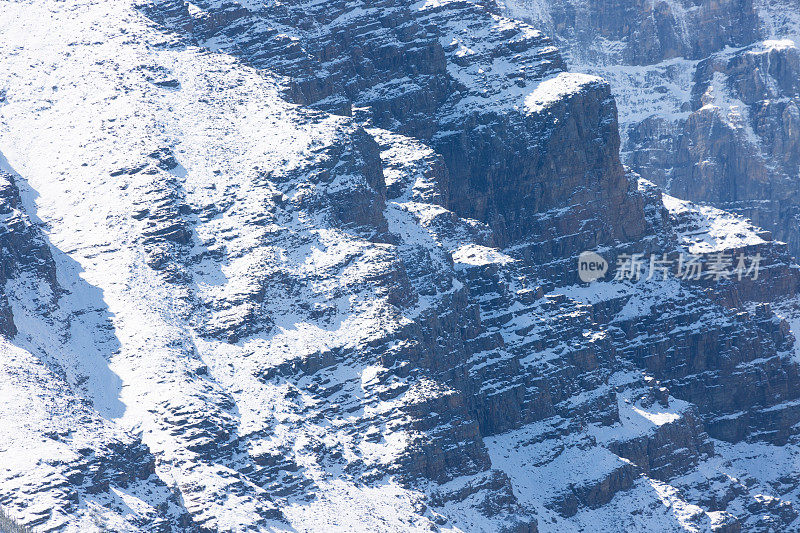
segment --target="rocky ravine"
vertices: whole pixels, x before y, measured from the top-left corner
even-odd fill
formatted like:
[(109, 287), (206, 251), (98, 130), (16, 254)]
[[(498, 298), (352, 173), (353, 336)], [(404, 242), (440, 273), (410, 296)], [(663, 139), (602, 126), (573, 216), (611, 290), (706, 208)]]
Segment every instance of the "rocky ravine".
[[(553, 40), (489, 2), (287, 2), (73, 1), (0, 2), (0, 167), (0, 396), (0, 507), (21, 523), (45, 530), (178, 531), (499, 531), (790, 531), (798, 528), (800, 387), (794, 335), (800, 270), (789, 257), (793, 249), (739, 216), (669, 196), (622, 167), (616, 105), (609, 84), (591, 75), (568, 73)], [(576, 255), (597, 248), (612, 262), (623, 253), (761, 253), (763, 273), (755, 282), (577, 281)], [(733, 60), (712, 70), (738, 72)], [(726, 29), (718, 39), (740, 39)]]

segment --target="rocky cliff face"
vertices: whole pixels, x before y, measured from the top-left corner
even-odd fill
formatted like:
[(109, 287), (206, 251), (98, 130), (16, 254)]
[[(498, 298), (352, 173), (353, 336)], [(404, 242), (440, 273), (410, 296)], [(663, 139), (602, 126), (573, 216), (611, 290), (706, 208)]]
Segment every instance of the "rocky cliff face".
[(507, 1), (506, 11), (547, 29), (568, 52), (572, 67), (601, 75), (610, 81), (621, 110), (623, 159), (634, 171), (679, 197), (707, 203), (747, 216), (788, 244), (793, 256), (800, 254), (795, 193), (798, 167), (798, 53), (796, 44), (800, 29), (797, 2), (762, 1), (686, 2), (681, 1), (635, 2), (543, 3), (526, 0)]
[(797, 135), (800, 116), (798, 105), (798, 50), (788, 41), (766, 41), (737, 51), (717, 54), (697, 64), (690, 103), (692, 111), (677, 129), (658, 117), (650, 118), (630, 130), (631, 146), (644, 147), (655, 137), (661, 137), (654, 150), (643, 149), (631, 157), (631, 164), (681, 197), (702, 201), (746, 215), (787, 242), (794, 255), (798, 254), (797, 205), (793, 184), (799, 171)]
[[(3, 382), (0, 506), (19, 522), (64, 531), (456, 530), (471, 531), (790, 530), (797, 527), (799, 393), (794, 334), (800, 273), (787, 246), (739, 215), (669, 196), (623, 167), (613, 83), (567, 70), (560, 51), (541, 30), (507, 15), (495, 2), (295, 2), (161, 1), (109, 3), (84, 1), (1, 3), (0, 44), (8, 66), (0, 75), (0, 250), (0, 378)], [(693, 54), (691, 59), (748, 41), (752, 5), (717, 3), (683, 7), (702, 18), (689, 26), (704, 39), (693, 45), (670, 29), (680, 20), (665, 5), (595, 6), (590, 16), (609, 38), (624, 38), (637, 21), (652, 20), (658, 31), (635, 34), (648, 47), (621, 53), (635, 65)], [(761, 254), (763, 273), (757, 280), (611, 280), (617, 257), (650, 254)], [(698, 62), (690, 116), (733, 119), (705, 109), (720, 75), (744, 91), (791, 91), (793, 62), (780, 51), (768, 85), (752, 75), (749, 52), (727, 50), (706, 63)], [(613, 265), (605, 281), (579, 282), (576, 258), (582, 250), (599, 250)], [(565, 2), (542, 28), (588, 40), (586, 20)], [(716, 138), (662, 148), (663, 156), (690, 159), (705, 150), (734, 165)], [(770, 126), (787, 108), (763, 111), (764, 130), (789, 147), (793, 124), (777, 133)], [(736, 178), (709, 170), (706, 190), (729, 195)], [(669, 175), (689, 195), (692, 178)], [(634, 127), (625, 121), (625, 143), (635, 142)], [(796, 161), (776, 148), (789, 169)]]
[(547, 3), (540, 0), (512, 0), (503, 4), (512, 14), (521, 18), (537, 21), (545, 32), (566, 43), (571, 55), (583, 61), (608, 62), (632, 65), (648, 65), (674, 58), (701, 59), (726, 47), (735, 47), (750, 44), (758, 37), (758, 11), (752, 0), (729, 0), (717, 1), (695, 0), (666, 0), (650, 1), (620, 0), (611, 2), (562, 0)]
[[(242, 58), (248, 63), (289, 77), (283, 90), (290, 101), (339, 114), (354, 115), (358, 121), (420, 139), (439, 153), (453, 178), (442, 184), (442, 204), (460, 215), (488, 222), (500, 246), (537, 233), (545, 240), (552, 224), (560, 225), (556, 235), (572, 234), (588, 217), (602, 217), (574, 244), (572, 251), (593, 247), (600, 241), (613, 237), (632, 238), (642, 233), (642, 225), (635, 220), (638, 207), (627, 197), (628, 186), (618, 159), (618, 132), (615, 106), (607, 85), (599, 79), (564, 72), (564, 62), (549, 38), (525, 24), (500, 16), (498, 6), (463, 2), (382, 5), (291, 2), (274, 9), (248, 10), (234, 4), (206, 2), (191, 8), (179, 2), (165, 1), (140, 6), (150, 17), (180, 31), (189, 42), (206, 43)], [(569, 204), (583, 204), (586, 212), (571, 220), (549, 220), (545, 228), (534, 219)], [(541, 79), (554, 74), (560, 75), (540, 86)], [(596, 135), (600, 142), (590, 142), (586, 135)]]

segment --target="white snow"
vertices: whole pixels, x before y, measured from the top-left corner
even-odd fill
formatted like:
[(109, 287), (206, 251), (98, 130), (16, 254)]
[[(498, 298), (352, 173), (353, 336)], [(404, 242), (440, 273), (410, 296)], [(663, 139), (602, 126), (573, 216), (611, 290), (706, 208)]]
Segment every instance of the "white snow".
[(602, 83), (602, 79), (595, 76), (567, 72), (563, 72), (540, 82), (536, 88), (525, 97), (525, 108), (528, 113), (540, 113), (559, 101), (560, 101), (585, 89), (586, 86), (593, 84)]
[(736, 249), (766, 243), (765, 239), (760, 235), (761, 231), (757, 228), (747, 219), (741, 216), (706, 205), (699, 205), (673, 197), (667, 194), (662, 194), (663, 203), (671, 215), (681, 217), (680, 220), (689, 220), (686, 224), (677, 227), (679, 242), (692, 254), (704, 254), (726, 250)]
[(495, 264), (504, 265), (514, 261), (514, 259), (496, 249), (472, 243), (459, 247), (452, 255), (454, 262), (474, 266), (481, 266), (491, 264)]
[[(374, 441), (352, 434), (357, 422), (394, 415), (407, 403), (452, 392), (446, 387), (420, 381), (397, 399), (381, 400), (381, 375), (388, 371), (378, 360), (340, 360), (319, 374), (341, 388), (326, 403), (280, 377), (280, 369), (302, 367), (336, 349), (358, 353), (397, 335), (387, 351), (402, 348), (404, 326), (464, 288), (452, 268), (513, 264), (505, 252), (479, 243), (487, 228), (478, 222), (460, 219), (442, 205), (428, 167), (434, 154), (418, 141), (371, 129), (381, 146), (388, 186), (397, 185), (402, 194), (387, 201), (385, 219), (402, 244), (379, 243), (324, 225), (324, 215), (304, 209), (305, 202), (362, 186), (360, 175), (338, 175), (330, 184), (313, 181), (327, 149), (345, 144), (355, 128), (348, 118), (306, 112), (279, 97), (281, 80), (243, 65), (233, 57), (190, 46), (175, 46), (126, 0), (29, 0), (0, 3), (0, 86), (8, 95), (0, 107), (0, 166), (17, 174), (26, 209), (48, 238), (64, 293), (56, 296), (35, 280), (23, 276), (5, 286), (20, 333), (12, 342), (0, 341), (0, 478), (30, 519), (43, 509), (55, 509), (48, 527), (67, 523), (74, 532), (92, 530), (91, 515), (106, 517), (114, 528), (152, 512), (155, 504), (166, 496), (144, 483), (82, 500), (77, 520), (61, 511), (58, 492), (27, 492), (63, 476), (63, 462), (76, 460), (76, 449), (140, 437), (157, 458), (156, 473), (192, 512), (218, 529), (257, 529), (256, 520), (269, 494), (236, 470), (192, 449), (199, 444), (222, 448), (227, 439), (248, 439), (254, 453), (274, 453), (294, 462), (314, 485), (315, 500), (291, 499), (282, 506), (291, 526), (299, 530), (420, 530), (432, 527), (432, 514), (419, 512), (422, 494), (387, 475), (372, 486), (357, 485), (320, 464), (313, 448), (326, 445), (380, 473), (404, 454), (417, 435), (373, 422)], [(595, 426), (569, 440), (529, 441), (550, 429), (544, 421), (485, 440), (494, 467), (510, 475), (520, 500), (542, 514), (541, 531), (648, 524), (653, 528), (694, 529), (698, 512), (675, 487), (643, 477), (601, 511), (583, 508), (569, 524), (544, 504), (576, 484), (601, 482), (627, 462), (589, 440), (609, 437)], [(470, 64), (449, 71), (472, 92), (459, 106), (523, 106), (528, 113), (542, 113), (559, 100), (602, 81), (595, 76), (562, 73), (543, 80), (509, 81), (518, 68), (506, 59), (492, 59), (486, 38), (504, 34), (512, 21), (496, 15), (490, 28), (474, 29), (454, 20), (442, 43)], [(191, 284), (170, 284), (147, 264), (149, 252), (142, 243), (145, 223), (133, 215), (158, 204), (157, 189), (168, 182), (177, 184), (167, 195), (182, 195), (193, 239), (182, 251)], [(763, 243), (744, 220), (664, 196), (672, 214), (697, 213), (698, 232), (681, 235), (692, 251)], [(621, 394), (619, 434), (644, 435), (679, 420), (685, 406), (673, 399), (670, 408), (627, 401)], [(378, 278), (401, 279), (398, 261), (412, 255), (427, 264), (435, 279), (408, 281), (432, 288), (403, 316)], [(623, 116), (671, 109), (677, 117), (688, 93), (685, 89), (668, 96), (627, 100)], [(561, 292), (589, 304), (632, 293), (630, 285), (601, 282), (590, 288), (570, 286)], [(673, 284), (631, 299), (620, 316), (633, 319), (678, 291)], [(228, 342), (205, 334), (247, 322), (269, 322), (275, 326)], [(548, 325), (535, 312), (512, 317), (502, 335), (516, 342), (526, 327)], [(174, 169), (131, 172), (166, 147), (180, 164)], [(693, 64), (677, 60), (657, 68), (677, 71), (668, 83), (679, 87)], [(564, 345), (531, 354), (522, 364), (539, 364), (573, 348)], [(633, 523), (625, 511), (652, 503), (654, 495), (665, 504)], [(156, 71), (178, 83), (172, 89), (151, 83), (144, 72)], [(643, 69), (618, 70), (618, 77), (640, 80), (649, 75)], [(523, 25), (519, 39), (541, 36), (537, 30)], [(587, 342), (601, 342), (604, 332), (586, 330)], [(294, 293), (280, 281), (307, 279)], [(66, 372), (56, 377), (46, 365), (49, 357)], [(425, 11), (446, 2), (429, 0), (414, 7)], [(78, 395), (93, 400), (93, 409), (77, 406)], [(527, 2), (544, 18), (546, 2)], [(264, 3), (241, 0), (238, 4), (255, 11)], [(202, 8), (189, 4), (192, 16), (205, 16)], [(493, 101), (496, 87), (503, 87), (503, 101)], [(48, 429), (70, 438), (44, 438)], [(492, 362), (506, 361), (510, 355), (501, 351)], [(390, 89), (414, 90), (406, 83)]]

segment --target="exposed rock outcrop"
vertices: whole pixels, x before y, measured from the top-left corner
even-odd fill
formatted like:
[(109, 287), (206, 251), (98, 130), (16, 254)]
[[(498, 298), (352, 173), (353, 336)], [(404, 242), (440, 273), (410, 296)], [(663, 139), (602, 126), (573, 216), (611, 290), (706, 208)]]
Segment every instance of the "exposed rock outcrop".
[[(0, 20), (23, 20), (28, 33), (3, 24), (0, 45), (16, 75), (4, 75), (0, 146), (26, 184), (23, 194), (0, 181), (1, 237), (0, 279), (1, 378), (47, 407), (30, 425), (6, 408), (12, 431), (1, 434), (0, 451), (24, 428), (23, 450), (40, 451), (42, 431), (80, 425), (78, 438), (57, 432), (56, 484), (46, 467), (13, 462), (0, 481), (0, 503), (24, 523), (76, 530), (61, 518), (72, 513), (84, 529), (192, 531), (247, 530), (448, 529), (478, 531), (791, 529), (800, 474), (793, 463), (800, 410), (792, 312), (800, 277), (787, 247), (739, 216), (666, 196), (622, 167), (614, 88), (595, 76), (570, 73), (553, 41), (532, 26), (504, 15), (496, 2), (292, 2), (266, 6), (257, 2), (156, 0), (131, 4), (78, 0), (7, 4)], [(719, 54), (696, 67), (697, 88), (685, 110), (686, 150), (661, 146), (661, 157), (714, 157), (736, 164), (716, 137), (694, 143), (709, 123), (742, 134), (708, 101), (713, 81), (725, 75), (732, 91), (771, 91), (775, 87), (750, 72), (764, 60), (723, 49), (750, 40), (751, 4), (730, 2), (589, 5), (607, 35), (630, 41), (622, 56), (637, 64), (685, 55)], [(624, 254), (744, 253), (764, 256), (764, 277), (748, 280), (612, 279)], [(604, 281), (579, 283), (575, 262), (583, 250), (596, 250), (613, 265)], [(784, 486), (746, 461), (753, 450), (769, 450), (791, 467)], [(793, 60), (779, 51), (772, 75), (781, 94), (792, 89)], [(709, 172), (695, 192), (730, 193), (730, 174)], [(48, 56), (46, 87), (30, 66)], [(763, 113), (764, 132), (788, 107)], [(772, 143), (791, 146), (792, 122)], [(687, 11), (700, 18), (676, 34)], [(34, 284), (50, 299), (31, 302)], [(55, 20), (62, 34), (49, 33), (44, 21)], [(694, 185), (676, 170), (672, 184)], [(638, 142), (628, 122), (624, 142)], [(633, 22), (616, 25), (619, 10)], [(15, 287), (22, 272), (33, 281)]]

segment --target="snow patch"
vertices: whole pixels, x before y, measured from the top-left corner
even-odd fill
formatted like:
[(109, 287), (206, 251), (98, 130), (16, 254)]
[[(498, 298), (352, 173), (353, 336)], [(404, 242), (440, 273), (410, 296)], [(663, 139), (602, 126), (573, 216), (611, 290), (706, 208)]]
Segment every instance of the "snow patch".
[(562, 72), (548, 79), (541, 81), (537, 87), (525, 97), (525, 108), (528, 113), (535, 114), (540, 113), (550, 107), (554, 104), (582, 91), (588, 86), (600, 83), (604, 83), (602, 79), (596, 76), (584, 74)]

